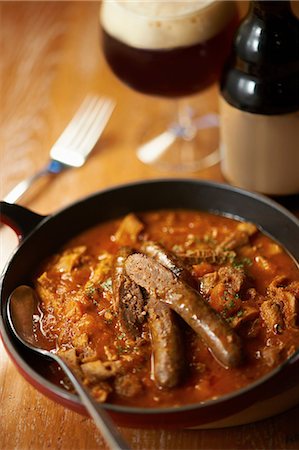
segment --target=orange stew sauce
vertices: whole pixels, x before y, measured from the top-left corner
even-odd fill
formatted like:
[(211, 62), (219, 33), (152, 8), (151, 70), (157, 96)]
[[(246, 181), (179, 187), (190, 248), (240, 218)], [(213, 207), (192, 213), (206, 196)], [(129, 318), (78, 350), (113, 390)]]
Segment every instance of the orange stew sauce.
[[(59, 252), (43, 263), (33, 281), (40, 300), (40, 305), (43, 315), (41, 321), (43, 334), (56, 346), (56, 350), (72, 364), (98, 401), (130, 406), (153, 407), (177, 406), (213, 399), (248, 385), (271, 370), (294, 353), (299, 347), (299, 271), (297, 265), (281, 246), (259, 231), (254, 225), (204, 212), (184, 210), (162, 210), (128, 215), (124, 218), (100, 224), (73, 239)], [(177, 385), (171, 388), (164, 388), (158, 385), (153, 375), (152, 342), (147, 318), (146, 295), (139, 336), (132, 336), (120, 323), (113, 288), (115, 256), (121, 247), (129, 247), (140, 253), (143, 243), (152, 240), (180, 260), (192, 275), (196, 287), (204, 299), (241, 339), (243, 358), (241, 365), (231, 368), (223, 367), (213, 356), (201, 338), (179, 317), (179, 323), (183, 337), (186, 364), (183, 377)]]

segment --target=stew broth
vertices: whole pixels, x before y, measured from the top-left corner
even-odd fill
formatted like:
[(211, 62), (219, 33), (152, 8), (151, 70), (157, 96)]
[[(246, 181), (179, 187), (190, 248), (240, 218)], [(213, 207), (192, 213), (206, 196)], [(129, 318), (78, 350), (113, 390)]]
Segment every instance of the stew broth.
[[(43, 314), (41, 321), (42, 329), (49, 342), (55, 342), (57, 352), (71, 364), (98, 401), (130, 406), (151, 407), (178, 406), (213, 399), (248, 385), (270, 371), (295, 352), (299, 347), (298, 311), (299, 307), (299, 271), (295, 262), (278, 244), (261, 232), (252, 224), (208, 213), (188, 210), (162, 210), (129, 216), (97, 225), (68, 242), (62, 250), (43, 263), (33, 280)], [(183, 313), (181, 317), (168, 299), (162, 298), (161, 292), (140, 288), (126, 272), (126, 262), (136, 254), (150, 259), (159, 269), (160, 265), (184, 290), (189, 283), (188, 291), (211, 309), (221, 324), (229, 329), (241, 344), (241, 359), (229, 367), (221, 362), (202, 334), (193, 329)], [(165, 311), (175, 322), (181, 340), (173, 344), (172, 325), (161, 323), (161, 336), (155, 337), (155, 328)], [(175, 353), (178, 353), (168, 381), (163, 378)], [(158, 373), (157, 366), (159, 357), (162, 362)], [(181, 345), (179, 353), (172, 346)], [(182, 273), (189, 273), (187, 280), (182, 277)], [(156, 313), (162, 304), (163, 314)], [(152, 310), (150, 301), (156, 295)], [(166, 357), (168, 362), (162, 367)], [(176, 372), (179, 364), (181, 372)]]

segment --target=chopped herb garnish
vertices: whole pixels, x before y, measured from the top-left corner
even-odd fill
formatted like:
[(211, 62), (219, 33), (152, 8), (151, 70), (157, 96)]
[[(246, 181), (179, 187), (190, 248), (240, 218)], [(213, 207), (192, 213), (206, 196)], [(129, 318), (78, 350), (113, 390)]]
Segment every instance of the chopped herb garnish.
[(249, 258), (246, 257), (240, 260), (239, 261), (235, 259), (236, 260), (232, 261), (232, 266), (239, 269), (244, 269), (244, 266), (251, 266), (252, 264), (252, 260)]
[(230, 302), (228, 304), (228, 308), (230, 308), (230, 309), (234, 307), (235, 305), (235, 304), (234, 300), (230, 300)]
[(107, 280), (102, 283), (101, 282), (101, 286), (104, 291), (112, 293), (112, 280), (113, 279), (109, 278)]
[(226, 301), (231, 300), (231, 295), (229, 291), (228, 290), (224, 290), (222, 298)]
[(234, 252), (228, 252), (227, 257), (228, 260), (233, 264), (235, 262), (236, 256)]
[(94, 295), (96, 291), (96, 289), (94, 285), (90, 285), (86, 287), (85, 292), (85, 293), (88, 298), (92, 298)]
[(125, 338), (126, 338), (126, 334), (125, 333), (121, 333), (118, 337), (117, 335), (117, 339), (121, 340)]
[(252, 265), (252, 260), (250, 258), (246, 257), (242, 259), (242, 263), (245, 265), (250, 266)]
[(245, 310), (241, 309), (237, 312), (236, 316), (239, 318), (243, 316), (244, 312), (244, 311)]
[(222, 310), (221, 314), (225, 319), (227, 316), (227, 314), (228, 312), (226, 307)]
[(118, 353), (128, 353), (131, 349), (131, 347), (129, 346), (121, 347), (123, 346), (117, 346), (117, 349)]
[(242, 269), (244, 268), (244, 264), (242, 262), (238, 261), (234, 260), (236, 261), (233, 261), (232, 265), (233, 267), (238, 269)]

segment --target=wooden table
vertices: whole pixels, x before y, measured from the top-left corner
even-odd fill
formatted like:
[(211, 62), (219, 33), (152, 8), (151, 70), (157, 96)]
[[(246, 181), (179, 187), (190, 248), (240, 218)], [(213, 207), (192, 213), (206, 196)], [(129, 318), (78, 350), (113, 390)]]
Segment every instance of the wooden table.
[[(162, 107), (162, 101), (146, 98), (131, 91), (121, 84), (110, 72), (105, 63), (101, 52), (98, 21), (99, 2), (1, 2), (1, 61), (2, 65), (1, 84), (1, 178), (0, 193), (2, 198), (16, 183), (40, 168), (47, 162), (49, 149), (60, 133), (85, 94), (90, 91), (111, 96), (117, 101), (117, 107), (110, 122), (92, 156), (84, 167), (67, 171), (55, 178), (42, 182), (21, 202), (41, 214), (50, 213), (90, 193), (109, 186), (128, 181), (182, 175), (174, 173), (165, 174), (142, 164), (136, 159), (135, 150), (140, 138), (141, 131), (149, 120), (154, 120), (157, 108)], [(103, 449), (107, 446), (91, 420), (68, 410), (44, 397), (23, 379), (12, 364), (1, 345), (0, 355), (0, 448), (4, 450), (39, 450), (43, 449), (80, 450)], [(192, 431), (181, 430), (173, 431), (126, 429), (121, 430), (134, 449), (284, 449), (299, 449), (299, 407), (277, 417), (255, 424), (228, 429)], [(17, 243), (15, 236), (8, 228), (1, 227), (1, 263), (2, 267)], [(203, 104), (198, 103), (199, 112), (217, 111), (217, 89), (214, 87), (203, 94)], [(218, 165), (189, 177), (223, 181)]]

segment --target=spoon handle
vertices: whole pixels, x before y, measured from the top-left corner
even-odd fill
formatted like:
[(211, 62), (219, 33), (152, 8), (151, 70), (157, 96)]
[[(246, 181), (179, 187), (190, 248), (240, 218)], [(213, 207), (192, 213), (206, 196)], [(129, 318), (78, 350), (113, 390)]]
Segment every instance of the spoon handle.
[(73, 385), (82, 402), (93, 419), (97, 427), (112, 450), (129, 450), (131, 448), (118, 431), (115, 425), (111, 420), (107, 413), (103, 410), (91, 396), (87, 390), (71, 369), (62, 358), (55, 354), (51, 354), (51, 355), (68, 377)]

